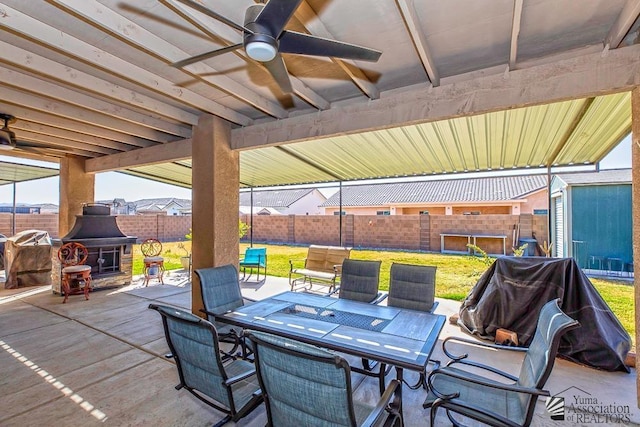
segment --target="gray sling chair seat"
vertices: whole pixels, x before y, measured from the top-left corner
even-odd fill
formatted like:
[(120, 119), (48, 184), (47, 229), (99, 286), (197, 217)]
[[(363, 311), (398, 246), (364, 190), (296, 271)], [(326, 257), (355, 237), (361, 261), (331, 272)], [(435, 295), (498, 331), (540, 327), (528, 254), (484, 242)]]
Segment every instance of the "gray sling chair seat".
[(229, 343), (233, 345), (232, 349), (224, 352), (225, 357), (235, 357), (235, 354), (240, 346), (242, 350), (242, 357), (245, 359), (250, 352), (250, 349), (246, 347), (242, 332), (242, 328), (223, 323), (216, 321), (214, 315), (223, 313), (235, 309), (244, 305), (244, 299), (241, 293), (238, 271), (235, 266), (229, 264), (224, 266), (196, 269), (195, 272), (199, 278), (201, 295), (204, 307), (205, 308), (200, 310), (206, 314), (209, 321), (215, 325), (221, 342)]
[[(426, 312), (433, 313), (439, 303), (435, 301), (436, 266), (419, 265), (398, 263), (393, 263), (390, 270), (390, 274), (389, 289), (387, 297), (387, 306)], [(410, 389), (427, 388), (426, 377), (426, 372), (421, 372), (418, 381), (414, 384), (406, 384)], [(385, 364), (381, 364), (379, 373), (380, 377), (380, 386), (383, 390), (385, 382), (384, 378), (389, 372)], [(436, 360), (429, 360), (436, 366), (432, 369), (436, 369), (440, 366), (440, 362)]]
[(165, 337), (176, 364), (180, 383), (174, 388), (178, 390), (185, 388), (200, 400), (228, 415), (214, 426), (221, 426), (230, 421), (236, 421), (247, 415), (263, 401), (254, 367), (251, 362), (239, 359), (223, 365), (217, 333), (213, 324), (191, 313), (169, 306), (150, 304), (149, 308), (157, 311), (162, 315)]
[(286, 338), (249, 330), (247, 334), (254, 346), (256, 368), (266, 407), (269, 426), (375, 426), (382, 425), (386, 426), (403, 425), (402, 416), (400, 412), (399, 382), (394, 379), (375, 406), (354, 400), (352, 396), (351, 372), (347, 361), (333, 352)]
[[(345, 299), (368, 303), (377, 304), (387, 296), (379, 291), (379, 281), (381, 261), (366, 260), (344, 259), (342, 266), (342, 271), (340, 285), (333, 293), (337, 292), (340, 299)], [(367, 375), (372, 375), (371, 371), (375, 366), (375, 364), (371, 364), (369, 360), (362, 358), (362, 364), (363, 368), (352, 367), (353, 371)], [(381, 393), (384, 388), (381, 384)]]
[[(500, 426), (528, 426), (531, 422), (538, 397), (551, 395), (543, 388), (552, 371), (561, 336), (569, 330), (578, 327), (579, 323), (565, 314), (559, 307), (559, 298), (545, 304), (540, 312), (534, 337), (528, 349), (479, 343), (478, 341), (449, 337), (443, 343), (443, 349), (446, 355), (452, 359), (447, 366), (431, 372), (428, 378), (429, 393), (423, 406), (430, 409), (431, 424), (433, 426), (438, 408), (444, 408), (450, 420), (457, 426), (462, 424), (450, 414), (454, 412), (489, 425)], [(495, 349), (514, 350), (525, 353), (518, 378), (494, 367), (469, 360), (467, 354), (455, 356), (446, 347), (447, 343), (456, 341)], [(466, 365), (482, 369), (510, 380), (511, 383), (500, 382), (460, 368), (456, 365)]]
[(383, 293), (379, 292), (379, 281), (381, 261), (360, 260), (352, 259), (344, 259), (342, 266), (340, 285), (334, 292), (338, 292), (339, 298), (375, 304), (384, 298)]

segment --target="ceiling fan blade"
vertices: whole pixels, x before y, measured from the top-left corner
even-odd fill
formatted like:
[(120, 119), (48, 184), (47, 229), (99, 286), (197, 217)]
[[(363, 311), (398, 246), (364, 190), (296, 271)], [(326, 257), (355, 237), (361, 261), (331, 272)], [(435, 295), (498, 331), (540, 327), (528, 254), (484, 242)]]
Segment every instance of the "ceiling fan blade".
[(279, 51), (285, 53), (302, 54), (316, 56), (323, 56), (376, 62), (383, 52), (376, 50), (352, 44), (324, 38), (292, 31), (284, 31), (281, 36), (279, 42)]
[(303, 0), (269, 0), (255, 20), (255, 23), (263, 27), (267, 28), (272, 36), (277, 39), (282, 32), (286, 24), (302, 1)]
[(218, 49), (200, 54), (171, 64), (171, 66), (177, 68), (181, 68), (187, 65), (207, 59), (232, 51), (237, 50), (243, 46), (242, 42), (237, 44), (228, 46)]
[(240, 31), (246, 31), (250, 33), (254, 32), (217, 13), (204, 6), (198, 2), (193, 0), (176, 0), (208, 16), (226, 24)]
[(277, 54), (275, 58), (271, 61), (262, 63), (267, 69), (273, 77), (280, 87), (284, 93), (289, 93), (293, 92), (287, 69), (283, 59), (281, 55)]

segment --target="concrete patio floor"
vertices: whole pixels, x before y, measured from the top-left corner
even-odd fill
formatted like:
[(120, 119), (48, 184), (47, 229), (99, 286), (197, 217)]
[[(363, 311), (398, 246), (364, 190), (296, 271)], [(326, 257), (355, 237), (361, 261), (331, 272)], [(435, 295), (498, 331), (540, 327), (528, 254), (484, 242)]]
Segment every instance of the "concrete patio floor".
[[(153, 283), (145, 289), (138, 278), (131, 286), (93, 292), (88, 302), (81, 296), (72, 296), (63, 306), (61, 297), (52, 294), (50, 287), (30, 287), (11, 290), (0, 289), (0, 426), (27, 426), (44, 425), (73, 426), (109, 425), (116, 426), (209, 426), (223, 417), (220, 413), (201, 403), (186, 391), (176, 391), (173, 387), (178, 383), (177, 372), (172, 361), (162, 357), (168, 351), (159, 315), (147, 308), (151, 301), (189, 309), (191, 305), (191, 287), (186, 273), (179, 271), (168, 273), (165, 286)], [(558, 359), (547, 386), (551, 394), (565, 397), (566, 421), (551, 421), (542, 399), (538, 401), (533, 425), (555, 426), (562, 425), (611, 424), (620, 418), (630, 424), (640, 424), (640, 412), (636, 404), (636, 371), (630, 374), (603, 372)], [(403, 394), (405, 426), (429, 425), (428, 411), (421, 407), (427, 392), (423, 390), (413, 391), (405, 388)], [(460, 350), (516, 374), (521, 360), (520, 356), (504, 352), (486, 352), (471, 346)], [(269, 277), (263, 285), (242, 284), (244, 297), (259, 299), (288, 289), (286, 279)], [(375, 379), (354, 375), (355, 398), (374, 402), (378, 392)], [(604, 406), (614, 405), (612, 417), (599, 416), (569, 409), (570, 404), (585, 407), (584, 402)], [(243, 426), (264, 426), (267, 420), (263, 406), (238, 423)], [(440, 299), (437, 313), (448, 316), (458, 311), (459, 302)], [(440, 339), (452, 335), (464, 335), (458, 327), (447, 323)], [(439, 342), (433, 357), (446, 362)], [(444, 415), (440, 415), (436, 425), (451, 425)], [(410, 380), (417, 378), (417, 373), (407, 373)]]

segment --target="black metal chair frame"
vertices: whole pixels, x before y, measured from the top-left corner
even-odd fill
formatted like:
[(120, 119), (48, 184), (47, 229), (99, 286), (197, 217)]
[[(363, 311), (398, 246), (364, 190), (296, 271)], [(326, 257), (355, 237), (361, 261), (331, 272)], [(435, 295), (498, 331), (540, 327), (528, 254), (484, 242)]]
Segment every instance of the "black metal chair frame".
[[(445, 409), (448, 417), (454, 426), (463, 426), (449, 412), (454, 412), (489, 425), (514, 427), (519, 425), (528, 426), (533, 418), (537, 398), (541, 396), (550, 396), (550, 393), (543, 388), (552, 371), (561, 336), (566, 332), (581, 325), (573, 319), (573, 322), (565, 324), (556, 331), (547, 350), (548, 358), (545, 368), (534, 387), (526, 387), (515, 384), (499, 383), (495, 381), (486, 381), (449, 371), (445, 368), (433, 370), (428, 377), (428, 386), (437, 398), (433, 402), (425, 401), (423, 408), (431, 408), (430, 415), (431, 425), (434, 425), (437, 410), (441, 407)], [(524, 423), (518, 424), (492, 411), (488, 408), (481, 408), (476, 405), (458, 401), (459, 393), (447, 394), (440, 393), (433, 385), (433, 376), (443, 374), (450, 377), (494, 388), (536, 397), (529, 402)], [(465, 343), (490, 349), (512, 351), (527, 353), (529, 348), (504, 346), (456, 337), (449, 337), (443, 341), (443, 353), (452, 360), (447, 364), (447, 367), (457, 364), (462, 364), (493, 373), (516, 383), (520, 378), (491, 366), (468, 360), (468, 354), (455, 355), (446, 348), (448, 342)], [(553, 301), (558, 304), (559, 300)]]
[[(218, 333), (219, 340), (232, 345), (231, 349), (227, 351), (221, 351), (225, 360), (240, 357), (247, 360), (252, 352), (246, 345), (245, 339), (241, 329), (239, 333), (236, 328), (231, 328), (228, 333)], [(201, 298), (205, 307), (199, 310), (206, 315), (210, 321), (215, 318), (216, 313), (211, 310), (207, 307), (207, 300), (204, 294), (205, 290), (203, 285), (204, 281), (201, 271), (203, 269), (197, 269), (193, 271), (197, 274), (200, 281), (200, 286)], [(244, 304), (244, 300), (251, 301), (253, 300), (242, 297), (242, 301)], [(241, 352), (237, 353), (240, 347)], [(236, 271), (236, 278), (237, 276), (237, 269)], [(240, 286), (238, 282), (238, 288)]]
[[(255, 359), (256, 369), (266, 407), (268, 418), (268, 425), (273, 427), (269, 398), (269, 394), (262, 379), (259, 358), (259, 345), (267, 346), (281, 352), (321, 363), (332, 363), (337, 367), (346, 371), (350, 379), (352, 369), (346, 360), (337, 355), (330, 360), (324, 357), (307, 354), (282, 346), (277, 346), (261, 339), (252, 333), (252, 331), (248, 331), (247, 335), (254, 344), (255, 348)], [(403, 426), (404, 421), (401, 411), (401, 403), (397, 388), (402, 387), (398, 380), (392, 380), (387, 388), (383, 392), (374, 410), (367, 418), (360, 427), (367, 427), (377, 425), (385, 413), (388, 415), (387, 419), (383, 425), (387, 427), (398, 425)], [(353, 393), (351, 381), (347, 381), (346, 388), (346, 393), (349, 399), (351, 413), (350, 417), (354, 422), (355, 427), (355, 417), (353, 410), (352, 397)]]
[[(218, 403), (213, 401), (197, 390), (187, 385), (185, 381), (180, 359), (176, 355), (178, 354), (171, 339), (166, 318), (167, 314), (162, 312), (162, 308), (171, 308), (155, 304), (150, 304), (148, 308), (158, 311), (162, 317), (164, 331), (171, 354), (175, 361), (179, 376), (180, 383), (174, 387), (177, 390), (184, 388), (201, 401), (221, 412), (227, 414), (223, 419), (214, 425), (214, 427), (220, 427), (231, 421), (236, 421), (246, 416), (261, 404), (263, 400), (262, 393), (259, 391), (253, 394), (252, 398), (241, 408), (235, 408), (233, 393), (233, 385), (245, 380), (255, 374), (255, 369), (231, 378), (227, 378), (219, 385), (226, 389), (228, 399), (231, 404), (229, 408), (225, 407)], [(199, 318), (194, 323), (203, 325), (211, 331), (212, 336), (212, 340), (218, 340), (218, 335), (214, 325), (204, 319)], [(224, 373), (224, 368), (221, 357), (216, 357), (220, 371)], [(173, 317), (176, 321), (189, 322), (191, 320)]]
[[(403, 268), (420, 267), (422, 268), (427, 267), (433, 269), (434, 275), (433, 291), (435, 296), (435, 273), (436, 267), (434, 266), (413, 265), (411, 264), (393, 263), (391, 267), (389, 285), (389, 293), (384, 296), (388, 298), (387, 305), (391, 307), (408, 308), (411, 307), (404, 307), (402, 304), (392, 303), (393, 290), (395, 289), (394, 284), (394, 268)], [(419, 378), (415, 384), (409, 384), (406, 380), (402, 379), (404, 383), (409, 389), (416, 390), (420, 388), (428, 389), (426, 370), (420, 373)], [(391, 367), (387, 367), (385, 364), (381, 364), (380, 371), (377, 373), (381, 376), (380, 381), (380, 387), (384, 387), (385, 377), (389, 374)], [(441, 366), (441, 362), (437, 360), (430, 360), (428, 361), (434, 365), (432, 370), (437, 369)], [(434, 301), (432, 306), (425, 312), (433, 313), (437, 307), (439, 303)]]

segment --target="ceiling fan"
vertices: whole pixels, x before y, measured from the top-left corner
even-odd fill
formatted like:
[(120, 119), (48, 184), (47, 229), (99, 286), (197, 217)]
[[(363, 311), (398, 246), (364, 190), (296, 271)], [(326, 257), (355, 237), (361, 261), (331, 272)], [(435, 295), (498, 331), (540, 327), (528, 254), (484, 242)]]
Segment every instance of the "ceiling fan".
[(15, 122), (15, 117), (9, 114), (0, 113), (0, 120), (4, 120), (4, 126), (0, 130), (0, 150), (11, 150), (16, 147), (16, 142), (15, 133), (9, 129), (8, 124)]
[(243, 47), (248, 57), (263, 64), (271, 74), (285, 94), (292, 92), (292, 88), (287, 69), (280, 53), (285, 53), (332, 57), (376, 62), (382, 52), (365, 47), (283, 29), (302, 0), (270, 0), (265, 4), (257, 4), (248, 7), (245, 13), (244, 25), (240, 25), (206, 7), (194, 0), (177, 0), (184, 4), (232, 27), (243, 32), (243, 42), (211, 51), (173, 63), (172, 66), (179, 68), (197, 62), (239, 49)]

